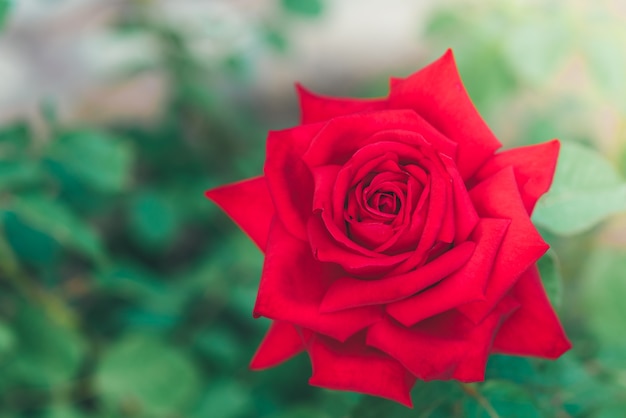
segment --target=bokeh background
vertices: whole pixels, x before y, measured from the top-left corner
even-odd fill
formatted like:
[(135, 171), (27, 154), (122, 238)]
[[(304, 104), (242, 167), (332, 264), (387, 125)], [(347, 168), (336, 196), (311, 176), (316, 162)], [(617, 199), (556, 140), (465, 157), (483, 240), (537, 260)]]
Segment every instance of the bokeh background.
[[(573, 417), (620, 418), (626, 416), (626, 71), (626, 2), (604, 0), (468, 1), (340, 0), (0, 0), (0, 187), (0, 416), (55, 418), (180, 418)], [(557, 362), (501, 356), (491, 357), (485, 383), (463, 387), (451, 382), (418, 383), (413, 393), (415, 410), (367, 396), (308, 387), (310, 368), (305, 354), (269, 371), (252, 372), (246, 367), (269, 322), (251, 317), (263, 254), (202, 193), (210, 187), (262, 173), (266, 130), (291, 127), (300, 121), (294, 82), (324, 94), (364, 97), (386, 95), (389, 76), (405, 76), (440, 56), (452, 46), (461, 74), (475, 104), (506, 148), (561, 138), (565, 146), (553, 192), (540, 205), (534, 219), (553, 250), (540, 261), (546, 287), (575, 347)]]

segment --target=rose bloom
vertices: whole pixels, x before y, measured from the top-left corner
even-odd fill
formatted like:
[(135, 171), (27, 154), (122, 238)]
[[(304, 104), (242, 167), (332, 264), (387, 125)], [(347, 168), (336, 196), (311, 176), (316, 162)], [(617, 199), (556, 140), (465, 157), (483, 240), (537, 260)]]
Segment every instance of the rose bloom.
[(488, 355), (494, 353), (556, 358), (572, 347), (544, 291), (535, 262), (549, 249), (529, 219), (537, 199), (550, 188), (560, 145), (555, 141), (495, 153), (502, 146), (479, 115), (463, 87), (450, 50), (442, 58), (405, 79), (391, 79), (390, 94), (385, 98), (367, 100), (323, 97), (298, 87), (302, 117), (299, 127), (268, 133), (265, 175), (206, 192), (266, 253), (254, 314), (274, 320), (250, 365), (254, 370), (274, 366), (304, 350), (309, 354), (313, 369), (310, 385), (361, 392), (390, 399), (411, 406), (410, 392), (415, 380), (454, 379), (464, 382), (483, 381)]

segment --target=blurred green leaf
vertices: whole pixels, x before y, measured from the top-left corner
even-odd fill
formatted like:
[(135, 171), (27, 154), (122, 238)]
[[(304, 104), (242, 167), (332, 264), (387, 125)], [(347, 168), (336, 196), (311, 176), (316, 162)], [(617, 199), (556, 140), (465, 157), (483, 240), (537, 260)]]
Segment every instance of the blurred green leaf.
[(289, 46), (289, 41), (284, 32), (280, 28), (274, 27), (265, 27), (264, 30), (264, 38), (267, 43), (279, 53), (284, 53), (288, 50)]
[(76, 409), (69, 405), (56, 405), (46, 411), (45, 418), (85, 418), (86, 416), (81, 413)]
[(427, 37), (440, 38), (448, 38), (458, 30), (462, 30), (467, 28), (468, 22), (464, 19), (465, 15), (459, 13), (453, 10), (445, 8), (445, 9), (436, 10), (429, 18), (425, 27), (425, 33)]
[(12, 351), (15, 346), (16, 342), (15, 334), (8, 324), (2, 321), (0, 324), (0, 363), (5, 360), (8, 354)]
[(241, 347), (241, 343), (237, 338), (236, 334), (231, 329), (220, 327), (212, 327), (195, 335), (194, 344), (195, 347), (210, 360), (219, 366), (226, 368), (234, 368), (239, 365), (247, 365), (249, 359), (245, 358)]
[(324, 8), (324, 4), (322, 0), (281, 0), (281, 3), (285, 10), (292, 13), (305, 16), (314, 17), (318, 16), (322, 13)]
[(16, 344), (13, 357), (6, 365), (3, 374), (9, 376), (12, 380), (43, 389), (52, 390), (63, 386), (67, 387), (73, 383), (84, 356), (86, 346), (81, 337), (73, 330), (50, 320), (45, 313), (31, 306), (22, 305), (12, 323)]
[(200, 404), (190, 416), (192, 418), (204, 418), (210, 416), (229, 418), (239, 417), (250, 408), (249, 389), (229, 379), (226, 381), (219, 381), (212, 384), (207, 392), (202, 395), (202, 400)]
[(626, 411), (626, 401), (623, 400), (621, 403), (615, 403), (608, 405), (603, 405), (597, 413), (593, 415), (593, 418), (623, 418)]
[(519, 384), (528, 384), (534, 382), (538, 375), (532, 364), (528, 359), (521, 357), (502, 355), (491, 355), (487, 364), (485, 380), (490, 380), (494, 379), (499, 380), (507, 380)]
[(0, 0), (0, 29), (2, 29), (12, 6), (12, 0)]
[(115, 192), (126, 189), (129, 184), (133, 158), (133, 154), (129, 144), (117, 137), (99, 131), (77, 131), (64, 134), (56, 138), (52, 143), (48, 152), (49, 159), (58, 163), (68, 172), (77, 177), (96, 190), (107, 192)]
[(554, 74), (556, 67), (566, 57), (570, 44), (567, 32), (563, 25), (563, 21), (558, 19), (551, 19), (533, 18), (511, 25), (510, 29), (504, 38), (503, 52), (514, 71), (528, 81), (534, 83), (543, 83)]
[(155, 248), (160, 249), (172, 244), (179, 227), (179, 220), (172, 203), (163, 196), (157, 193), (149, 191), (143, 191), (134, 196), (131, 203), (130, 212), (130, 225), (131, 229), (134, 233), (134, 237), (138, 243), (149, 249)]
[(567, 236), (580, 233), (592, 227), (610, 215), (626, 210), (626, 184), (612, 165), (599, 153), (589, 148), (573, 143), (562, 143), (561, 150), (552, 187), (549, 192), (539, 200), (532, 218), (536, 224), (556, 234)]
[(97, 368), (95, 378), (95, 385), (106, 403), (114, 409), (129, 408), (149, 415), (180, 414), (189, 407), (198, 391), (199, 377), (191, 360), (181, 351), (156, 338), (139, 335), (128, 335), (118, 341), (106, 351)]
[(626, 369), (626, 338), (624, 338), (624, 318), (626, 318), (626, 303), (624, 303), (624, 295), (626, 295), (626, 250), (602, 247), (595, 251), (589, 259), (581, 275), (581, 289), (580, 293), (586, 313), (585, 318), (590, 325), (592, 330), (601, 341), (605, 347), (611, 348), (621, 354), (621, 361)]
[(549, 250), (537, 263), (537, 266), (540, 272), (543, 285), (552, 305), (557, 309), (562, 305), (563, 281), (557, 256), (553, 250)]
[[(540, 418), (542, 416), (538, 408), (534, 403), (532, 395), (522, 386), (506, 381), (497, 381), (493, 380), (482, 385), (476, 386), (480, 397), (478, 398), (467, 396), (463, 403), (464, 417), (469, 418), (492, 418), (496, 416), (510, 418)], [(487, 410), (492, 408), (492, 412)]]
[(500, 46), (488, 34), (489, 38), (476, 37), (473, 41), (469, 39), (464, 40), (465, 44), (454, 52), (463, 82), (473, 102), (482, 113), (489, 115), (491, 107), (496, 103), (500, 103), (503, 97), (511, 93), (516, 85), (517, 80), (501, 50)]
[(15, 213), (25, 222), (33, 228), (45, 233), (61, 244), (81, 253), (89, 257), (96, 262), (102, 262), (105, 258), (103, 246), (100, 238), (88, 224), (79, 218), (60, 202), (43, 195), (34, 194), (14, 195), (11, 201), (11, 210)]
[(590, 33), (585, 36), (583, 40), (582, 51), (586, 58), (594, 80), (603, 91), (617, 102), (621, 109), (622, 113), (626, 111), (626, 79), (624, 76), (624, 68), (626, 68), (626, 53), (623, 47), (626, 37), (623, 32), (622, 28), (615, 28), (607, 26), (596, 33)]
[(36, 184), (42, 180), (42, 173), (38, 164), (31, 161), (0, 161), (0, 190), (7, 189), (14, 189), (26, 185)]
[[(413, 410), (397, 403), (385, 399), (368, 396), (364, 396), (357, 406), (355, 407), (350, 416), (352, 418), (376, 418), (380, 417), (399, 418), (406, 418), (414, 416), (423, 417), (427, 417), (436, 410), (441, 407), (446, 407), (451, 403), (461, 398), (461, 392), (458, 386), (455, 382), (445, 381), (433, 381), (429, 382), (417, 381), (411, 392), (414, 408)], [(414, 413), (419, 410), (418, 416)]]
[(27, 150), (30, 142), (30, 132), (28, 126), (22, 122), (17, 122), (0, 128), (0, 160), (10, 162), (25, 156)]
[(538, 397), (542, 394), (548, 395), (548, 403), (561, 408), (570, 415), (574, 417), (592, 416), (591, 411), (597, 410), (599, 406), (604, 405), (615, 396), (615, 387), (611, 387), (604, 379), (598, 379), (596, 367), (588, 367), (577, 358), (573, 352), (568, 352), (556, 361), (543, 362), (539, 385), (534, 394)]
[(33, 228), (30, 223), (22, 219), (14, 213), (6, 212), (3, 217), (6, 238), (17, 258), (26, 263), (49, 267), (58, 259), (62, 249), (61, 245), (52, 237), (36, 228)]

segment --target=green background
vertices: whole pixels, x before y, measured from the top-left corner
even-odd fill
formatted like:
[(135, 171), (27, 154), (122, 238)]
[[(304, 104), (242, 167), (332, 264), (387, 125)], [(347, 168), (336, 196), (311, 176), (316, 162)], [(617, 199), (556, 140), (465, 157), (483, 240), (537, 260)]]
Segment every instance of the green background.
[[(78, 44), (82, 26), (95, 21), (103, 37), (82, 46), (89, 53), (70, 63), (81, 89), (37, 90), (37, 82), (0, 104), (0, 413), (0, 417), (82, 418), (138, 417), (230, 418), (569, 417), (619, 418), (626, 415), (626, 48), (626, 6), (615, 1), (529, 2), (468, 1), (430, 2), (416, 18), (413, 33), (382, 47), (416, 52), (382, 64), (375, 52), (343, 74), (322, 35), (332, 21), (358, 39), (369, 27), (359, 24), (360, 8), (338, 15), (338, 3), (319, 0), (264, 1), (265, 11), (246, 22), (245, 2), (195, 15), (162, 13), (158, 1), (126, 1), (112, 14), (100, 13), (98, 2), (0, 0), (1, 43), (20, 50), (30, 38), (54, 56), (59, 31)], [(309, 387), (310, 367), (305, 355), (269, 371), (252, 372), (246, 367), (269, 322), (250, 317), (263, 259), (256, 247), (202, 194), (208, 188), (262, 173), (265, 132), (298, 124), (297, 101), (292, 86), (303, 67), (314, 88), (329, 94), (369, 97), (385, 94), (388, 76), (405, 76), (441, 55), (449, 46), (454, 49), (462, 77), (473, 101), (507, 148), (560, 138), (563, 146), (553, 190), (540, 201), (533, 219), (553, 249), (539, 262), (546, 288), (575, 348), (556, 362), (494, 355), (488, 365), (486, 383), (461, 386), (453, 382), (417, 383), (413, 410), (376, 398)], [(51, 86), (63, 81), (54, 68), (38, 68)], [(141, 89), (157, 79), (158, 95)], [(20, 71), (37, 70), (32, 62)], [(353, 40), (356, 49), (370, 48)], [(67, 96), (75, 101), (68, 112)]]

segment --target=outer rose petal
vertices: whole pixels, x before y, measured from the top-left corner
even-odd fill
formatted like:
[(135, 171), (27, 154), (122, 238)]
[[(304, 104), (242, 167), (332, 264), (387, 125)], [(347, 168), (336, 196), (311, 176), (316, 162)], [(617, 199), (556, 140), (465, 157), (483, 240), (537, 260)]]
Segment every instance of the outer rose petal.
[(389, 108), (406, 108), (413, 109), (441, 132), (459, 145), (456, 163), (463, 178), (468, 179), (501, 145), (479, 114), (471, 101), (464, 88), (456, 67), (452, 51), (448, 50), (440, 59), (402, 81), (393, 82), (389, 98)]
[(280, 221), (275, 218), (271, 228), (257, 301), (254, 310), (254, 317), (264, 316), (271, 319), (287, 321), (342, 341), (381, 318), (382, 313), (379, 307), (371, 306), (352, 309), (331, 313), (320, 313), (319, 308), (324, 294), (332, 281), (339, 277), (340, 272), (334, 266), (321, 263), (314, 259), (308, 244), (295, 238), (285, 230)]
[(267, 140), (267, 155), (264, 169), (268, 187), (276, 209), (277, 214), (289, 232), (300, 239), (306, 239), (306, 220), (312, 210), (313, 181), (310, 172), (301, 159), (302, 154), (306, 151), (312, 139), (322, 127), (322, 124), (313, 124), (280, 131), (273, 131), (269, 133)]
[(465, 242), (443, 254), (427, 264), (409, 273), (373, 280), (364, 280), (347, 277), (339, 279), (332, 284), (326, 293), (320, 308), (321, 312), (328, 312), (361, 306), (387, 303), (408, 297), (441, 280), (465, 264), (471, 256), (475, 246), (473, 242)]
[(325, 121), (334, 117), (366, 111), (379, 110), (384, 110), (387, 106), (387, 101), (385, 98), (377, 99), (363, 99), (343, 98), (329, 97), (315, 94), (306, 89), (301, 84), (296, 84), (296, 89), (299, 97), (301, 112), (301, 123), (306, 124)]
[[(302, 158), (309, 167), (313, 167), (332, 164), (345, 164), (355, 153), (369, 144), (390, 139), (385, 137), (387, 132), (395, 135), (395, 131), (403, 131), (412, 132), (423, 136), (426, 141), (430, 142), (441, 152), (445, 153), (451, 157), (455, 157), (457, 149), (454, 142), (442, 135), (424, 117), (409, 109), (397, 109), (358, 113), (335, 118), (329, 121), (319, 132), (311, 142), (310, 146)], [(419, 146), (423, 144), (414, 142), (411, 134), (407, 135), (400, 132), (400, 135), (396, 135), (398, 142), (403, 142), (407, 137), (412, 145)]]
[(305, 347), (302, 334), (290, 323), (281, 321), (273, 321), (258, 349), (250, 363), (251, 370), (257, 370), (275, 366), (289, 359), (304, 350)]
[(487, 289), (485, 301), (470, 303), (457, 308), (475, 322), (480, 322), (512, 287), (521, 275), (545, 253), (549, 247), (541, 237), (529, 218), (520, 196), (512, 167), (507, 167), (480, 183), (470, 191), (470, 195), (480, 216), (510, 219), (511, 223), (499, 250)]
[(558, 139), (546, 143), (511, 149), (497, 154), (479, 169), (472, 181), (479, 182), (508, 166), (513, 167), (517, 184), (527, 212), (531, 214), (539, 197), (548, 191), (552, 182), (556, 166), (560, 145)]
[(483, 379), (486, 364), (494, 336), (503, 320), (519, 305), (513, 301), (508, 300), (496, 309), (479, 325), (475, 325), (461, 314), (455, 311), (449, 311), (410, 328), (403, 327), (390, 320), (379, 322), (368, 328), (367, 344), (383, 351), (399, 361), (417, 377), (422, 380), (449, 379), (453, 378), (463, 381), (478, 381)]
[(509, 220), (482, 218), (470, 237), (477, 245), (470, 259), (464, 266), (436, 285), (410, 298), (386, 305), (386, 310), (388, 314), (405, 326), (409, 327), (423, 320), (451, 309), (468, 302), (484, 299), (484, 292), (503, 238), (510, 224)]
[(309, 381), (311, 385), (340, 390), (356, 391), (393, 400), (411, 408), (410, 390), (416, 380), (399, 362), (380, 352), (365, 345), (361, 338), (354, 338), (342, 344), (323, 337), (312, 338), (308, 351), (313, 369), (313, 374)]
[(523, 274), (510, 294), (521, 304), (521, 308), (513, 314), (509, 320), (504, 323), (494, 343), (494, 351), (508, 354), (521, 355), (528, 355), (556, 359), (572, 347), (546, 295), (536, 266), (532, 266)]
[(245, 231), (260, 249), (265, 251), (270, 225), (275, 212), (273, 203), (267, 187), (266, 181), (264, 177), (255, 178), (219, 187), (215, 189), (209, 190), (205, 193), (206, 197), (213, 201), (223, 209), (226, 214)]

